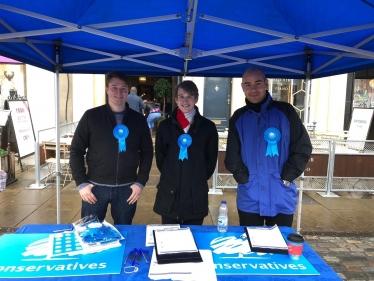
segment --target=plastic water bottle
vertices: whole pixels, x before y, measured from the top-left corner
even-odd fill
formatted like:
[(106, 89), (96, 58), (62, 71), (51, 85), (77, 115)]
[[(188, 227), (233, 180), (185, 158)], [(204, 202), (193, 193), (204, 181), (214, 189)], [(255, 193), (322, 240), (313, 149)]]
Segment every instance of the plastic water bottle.
[(218, 219), (217, 228), (219, 232), (226, 232), (228, 228), (228, 208), (226, 204), (226, 201), (222, 201), (219, 210), (219, 214)]

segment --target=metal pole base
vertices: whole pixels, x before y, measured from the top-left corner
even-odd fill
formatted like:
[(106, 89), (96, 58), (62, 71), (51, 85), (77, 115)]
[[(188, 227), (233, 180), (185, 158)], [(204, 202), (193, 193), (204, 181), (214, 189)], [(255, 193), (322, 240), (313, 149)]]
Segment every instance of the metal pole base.
[(25, 188), (28, 189), (42, 189), (46, 188), (49, 184), (42, 184), (38, 185), (36, 184), (32, 184), (27, 187)]
[(208, 194), (221, 195), (223, 195), (222, 189), (209, 189), (209, 190)]
[(329, 194), (325, 192), (318, 192), (316, 193), (323, 197), (328, 198), (339, 198), (340, 196), (332, 192), (329, 193)]

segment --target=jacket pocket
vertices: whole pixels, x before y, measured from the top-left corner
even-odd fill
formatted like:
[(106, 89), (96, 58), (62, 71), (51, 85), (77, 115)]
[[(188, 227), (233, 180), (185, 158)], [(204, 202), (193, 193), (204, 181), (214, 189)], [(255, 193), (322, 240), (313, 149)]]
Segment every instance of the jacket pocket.
[(297, 193), (296, 188), (294, 182), (288, 187), (283, 183), (280, 174), (277, 172), (271, 173), (270, 184), (276, 192), (272, 192), (271, 197), (272, 201), (274, 202), (274, 206), (277, 213), (289, 214), (294, 212), (296, 207), (297, 199)]
[(239, 210), (246, 212), (258, 212), (259, 194), (258, 186), (255, 184), (258, 183), (258, 179), (257, 175), (251, 174), (247, 183), (243, 184), (238, 184), (237, 195), (237, 206)]
[(166, 212), (170, 212), (175, 199), (175, 192), (172, 190), (165, 190), (161, 187), (158, 184), (157, 188), (158, 190), (157, 191), (155, 203), (155, 207)]

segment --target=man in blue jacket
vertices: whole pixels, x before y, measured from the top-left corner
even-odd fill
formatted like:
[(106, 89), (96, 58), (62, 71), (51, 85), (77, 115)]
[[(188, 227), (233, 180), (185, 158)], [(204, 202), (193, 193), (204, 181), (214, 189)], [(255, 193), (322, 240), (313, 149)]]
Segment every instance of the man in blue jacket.
[(292, 181), (302, 174), (309, 160), (312, 151), (312, 147), (308, 133), (292, 105), (284, 102), (274, 101), (267, 90), (268, 82), (262, 69), (252, 66), (245, 71), (242, 76), (242, 88), (246, 98), (246, 105), (236, 111), (230, 119), (225, 162), (226, 169), (231, 172), (238, 183), (237, 196), (237, 207), (241, 226), (261, 226), (266, 225), (271, 226), (275, 224), (282, 226), (292, 226), (293, 216), (296, 209), (297, 197), (296, 184)]

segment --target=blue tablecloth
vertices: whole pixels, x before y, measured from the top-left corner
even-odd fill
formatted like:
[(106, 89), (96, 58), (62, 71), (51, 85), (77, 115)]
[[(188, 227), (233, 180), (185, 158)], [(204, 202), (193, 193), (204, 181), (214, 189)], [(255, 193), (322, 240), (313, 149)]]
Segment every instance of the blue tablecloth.
[[(250, 277), (250, 280), (327, 280), (332, 281), (341, 279), (313, 250), (306, 242), (302, 253), (307, 259), (320, 274), (319, 276), (242, 276), (238, 275), (232, 276), (218, 276), (218, 280), (223, 281), (231, 281), (248, 280)], [(143, 259), (139, 267), (139, 271), (137, 273), (129, 274), (123, 273), (116, 275), (103, 275), (78, 277), (74, 276), (70, 277), (50, 278), (44, 278), (41, 280), (50, 281), (58, 280), (71, 281), (95, 280), (102, 281), (145, 280), (149, 280), (148, 275), (149, 266)], [(134, 248), (140, 248), (147, 249), (152, 252), (153, 247), (145, 247), (146, 225), (120, 225), (116, 226), (119, 231), (127, 231), (127, 239), (124, 257), (118, 257), (118, 260), (128, 256), (129, 252)], [(72, 226), (70, 225), (27, 225), (21, 228), (15, 233), (49, 233), (55, 230), (64, 229)], [(190, 226), (192, 232), (213, 232), (217, 231), (215, 226)], [(237, 226), (230, 226), (228, 231), (232, 232), (243, 233), (243, 227)], [(280, 227), (281, 232), (287, 235), (289, 233), (294, 233), (293, 229), (286, 227)], [(19, 280), (31, 280), (28, 278), (18, 279)]]

